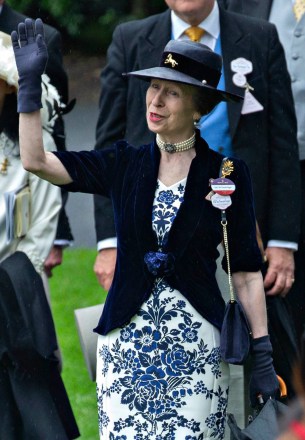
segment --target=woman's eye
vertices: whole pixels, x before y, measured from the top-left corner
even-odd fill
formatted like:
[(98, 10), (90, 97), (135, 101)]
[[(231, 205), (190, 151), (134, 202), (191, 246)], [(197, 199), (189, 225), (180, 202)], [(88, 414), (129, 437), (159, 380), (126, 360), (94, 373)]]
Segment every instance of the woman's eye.
[(149, 86), (151, 86), (151, 88), (158, 89), (158, 85), (155, 83), (153, 83)]
[(169, 90), (169, 92), (168, 93), (173, 96), (178, 96), (178, 93), (174, 90)]

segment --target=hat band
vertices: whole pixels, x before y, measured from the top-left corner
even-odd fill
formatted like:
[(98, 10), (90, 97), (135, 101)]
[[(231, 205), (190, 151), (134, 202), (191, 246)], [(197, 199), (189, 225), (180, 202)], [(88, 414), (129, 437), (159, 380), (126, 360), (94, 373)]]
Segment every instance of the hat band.
[(201, 82), (206, 81), (206, 84), (216, 88), (218, 84), (221, 74), (221, 72), (215, 69), (210, 68), (202, 63), (185, 56), (172, 52), (164, 52), (161, 59), (160, 67), (165, 67), (187, 75)]

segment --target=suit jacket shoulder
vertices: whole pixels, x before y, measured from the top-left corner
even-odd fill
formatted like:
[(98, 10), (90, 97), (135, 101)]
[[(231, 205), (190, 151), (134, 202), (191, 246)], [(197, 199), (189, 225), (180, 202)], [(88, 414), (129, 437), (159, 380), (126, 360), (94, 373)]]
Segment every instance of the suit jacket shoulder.
[(125, 33), (131, 33), (132, 37), (137, 39), (139, 36), (138, 32), (142, 32), (145, 34), (150, 34), (153, 28), (157, 26), (161, 26), (161, 29), (159, 29), (159, 33), (163, 27), (170, 23), (170, 11), (169, 9), (164, 12), (157, 14), (141, 19), (137, 20), (133, 20), (129, 22), (123, 23), (117, 26), (116, 30)]
[[(244, 93), (243, 89), (234, 85), (231, 63), (235, 59), (244, 58), (252, 62), (252, 71), (247, 76), (247, 81), (252, 88), (251, 93), (262, 105), (262, 110), (247, 114), (242, 114), (242, 104), (228, 103), (228, 115), (234, 153), (245, 161), (250, 169), (253, 181), (257, 219), (265, 242), (269, 240), (282, 240), (298, 242), (299, 221), (300, 193), (292, 188), (299, 188), (299, 177), (298, 150), (296, 132), (296, 120), (290, 80), (284, 52), (275, 26), (265, 20), (249, 17), (220, 8), (220, 17), (221, 39), (226, 90), (233, 93)], [(289, 223), (282, 221), (287, 212), (294, 212), (296, 216), (290, 216)], [(283, 175), (287, 181), (284, 191), (277, 191), (278, 184), (282, 187)]]
[(268, 20), (273, 0), (227, 0), (223, 3), (228, 10), (262, 19)]

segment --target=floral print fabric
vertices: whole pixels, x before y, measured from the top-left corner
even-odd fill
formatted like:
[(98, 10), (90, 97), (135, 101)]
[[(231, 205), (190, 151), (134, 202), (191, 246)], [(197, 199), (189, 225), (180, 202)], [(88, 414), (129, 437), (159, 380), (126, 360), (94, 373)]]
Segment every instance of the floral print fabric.
[[(202, 317), (186, 300), (180, 292), (171, 288), (163, 278), (157, 278), (151, 295), (128, 325), (98, 338), (97, 363), (97, 391), (100, 440), (182, 440), (223, 439), (228, 392), (228, 366), (221, 361), (219, 349), (219, 331)], [(186, 179), (170, 187), (165, 187), (159, 180), (153, 205), (152, 222), (160, 247), (166, 240), (171, 226), (183, 200)]]

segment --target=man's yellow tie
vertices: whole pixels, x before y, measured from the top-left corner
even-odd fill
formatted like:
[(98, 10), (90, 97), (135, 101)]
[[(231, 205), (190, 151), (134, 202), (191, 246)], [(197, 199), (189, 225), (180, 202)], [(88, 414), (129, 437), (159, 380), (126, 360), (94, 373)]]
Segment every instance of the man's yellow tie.
[(188, 36), (191, 41), (198, 42), (200, 41), (205, 32), (204, 29), (202, 29), (196, 26), (192, 26), (188, 28), (187, 28), (184, 33)]
[(297, 22), (301, 19), (305, 11), (305, 0), (295, 0), (295, 2), (293, 6), (293, 9)]

